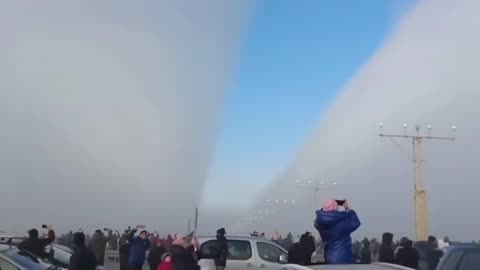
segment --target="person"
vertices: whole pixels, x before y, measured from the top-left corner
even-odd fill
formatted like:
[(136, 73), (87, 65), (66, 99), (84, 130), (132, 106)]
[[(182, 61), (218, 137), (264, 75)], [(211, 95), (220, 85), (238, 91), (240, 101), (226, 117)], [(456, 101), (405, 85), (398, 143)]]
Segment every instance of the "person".
[(443, 251), (442, 251), (438, 249), (438, 245), (436, 237), (432, 236), (428, 236), (428, 244), (426, 249), (428, 265), (428, 269), (431, 270), (435, 270), (437, 267), (439, 263), (440, 259), (443, 255)]
[(395, 263), (399, 265), (400, 265), (414, 269), (418, 269), (418, 265), (420, 257), (418, 250), (413, 247), (413, 241), (409, 239), (403, 239), (400, 244), (401, 248), (399, 249), (395, 255)]
[(160, 265), (158, 266), (157, 270), (174, 270), (174, 266), (171, 255), (168, 253), (166, 253), (162, 255), (162, 261)]
[(104, 261), (105, 251), (107, 243), (112, 237), (113, 231), (105, 228), (104, 230), (108, 231), (108, 236), (105, 236), (103, 232), (100, 230), (96, 230), (91, 239), (90, 243), (90, 247), (94, 254), (97, 259), (97, 265), (103, 266), (104, 265)]
[[(350, 235), (360, 227), (361, 223), (355, 211), (351, 209), (347, 201), (338, 201), (330, 199), (325, 202), (320, 210), (316, 212), (317, 217), (315, 221), (315, 227), (319, 232), (324, 244), (324, 250), (325, 262), (328, 264), (354, 264), (352, 240)], [(345, 211), (340, 211), (339, 205), (343, 207)]]
[(21, 242), (18, 247), (20, 250), (24, 250), (29, 252), (41, 258), (48, 258), (49, 254), (45, 252), (45, 247), (54, 242), (55, 238), (55, 233), (52, 226), (48, 225), (46, 227), (48, 231), (48, 236), (43, 239), (39, 239), (39, 233), (37, 229), (32, 229), (28, 231), (29, 238)]
[(293, 246), (289, 249), (288, 256), (288, 263), (292, 264), (296, 264), (300, 265), (307, 266), (311, 264), (311, 257), (315, 249), (314, 242), (313, 244), (313, 252), (312, 249), (312, 240), (314, 241), (313, 236), (310, 235), (309, 232), (307, 232), (301, 236), (299, 242), (292, 245)]
[(150, 243), (148, 239), (148, 233), (146, 230), (142, 230), (139, 235), (135, 237), (135, 233), (140, 229), (144, 229), (146, 227), (142, 225), (138, 225), (135, 229), (131, 230), (128, 240), (130, 244), (128, 263), (131, 270), (141, 270), (143, 266), (145, 260), (146, 252), (150, 247)]
[(379, 255), (379, 262), (390, 263), (394, 263), (394, 256), (393, 241), (394, 235), (391, 233), (387, 232), (382, 235), (382, 242), (380, 246)]
[(216, 270), (224, 270), (226, 266), (228, 254), (228, 244), (227, 239), (225, 236), (226, 232), (224, 228), (219, 228), (221, 229), (217, 230), (215, 246), (214, 262), (216, 267)]
[(120, 233), (117, 231), (115, 231), (110, 239), (108, 243), (111, 250), (112, 250), (116, 251), (118, 248), (118, 244), (120, 236)]
[(198, 261), (202, 256), (199, 245), (197, 241), (193, 239), (193, 233), (185, 236), (177, 236), (177, 239), (174, 241), (170, 251), (174, 265), (173, 270), (200, 270), (200, 266), (198, 265)]
[(150, 270), (156, 270), (160, 264), (161, 263), (163, 254), (166, 253), (166, 250), (163, 246), (161, 239), (156, 239), (153, 246), (150, 250), (147, 260), (149, 264), (150, 268)]
[(128, 260), (129, 262), (129, 254), (130, 244), (127, 239), (123, 242), (123, 243), (119, 248), (119, 258), (120, 270), (129, 270), (129, 265)]
[(282, 247), (287, 250), (289, 250), (293, 244), (294, 243), (293, 236), (293, 235), (290, 231), (287, 236), (283, 241), (282, 243)]
[(361, 264), (370, 264), (371, 262), (371, 256), (370, 241), (366, 237), (362, 242), (362, 249), (360, 253), (360, 260)]
[(91, 250), (86, 247), (85, 239), (85, 235), (81, 232), (76, 232), (73, 236), (74, 249), (73, 253), (70, 258), (68, 269), (71, 270), (96, 270), (96, 258), (94, 254)]

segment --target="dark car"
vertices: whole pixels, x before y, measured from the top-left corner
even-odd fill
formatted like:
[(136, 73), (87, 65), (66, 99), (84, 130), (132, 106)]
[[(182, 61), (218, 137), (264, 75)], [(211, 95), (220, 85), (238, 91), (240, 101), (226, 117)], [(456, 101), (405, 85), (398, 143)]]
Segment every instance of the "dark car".
[(39, 258), (32, 254), (28, 252), (20, 250), (16, 247), (8, 245), (0, 245), (0, 269), (3, 270), (55, 270), (60, 268), (49, 264), (43, 261)]
[(447, 249), (447, 251), (442, 258), (439, 263), (437, 270), (476, 270), (480, 269), (480, 245), (474, 244), (455, 244)]

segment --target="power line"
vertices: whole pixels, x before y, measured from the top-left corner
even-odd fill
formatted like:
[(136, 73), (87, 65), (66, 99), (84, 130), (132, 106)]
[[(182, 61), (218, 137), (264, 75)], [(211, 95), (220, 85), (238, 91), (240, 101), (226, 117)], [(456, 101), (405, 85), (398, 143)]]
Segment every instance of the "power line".
[[(408, 139), (412, 141), (413, 167), (414, 193), (415, 226), (415, 234), (416, 240), (427, 240), (428, 236), (429, 224), (428, 215), (427, 192), (425, 186), (423, 175), (424, 165), (424, 161), (422, 143), (425, 140), (444, 140), (453, 141), (457, 138), (453, 137), (431, 136), (431, 131), (432, 127), (428, 125), (428, 135), (421, 135), (421, 128), (418, 124), (415, 128), (415, 134), (408, 134), (407, 132), (408, 124), (403, 125), (405, 131), (404, 134), (387, 134), (383, 133), (383, 123), (380, 124), (380, 137), (385, 137), (390, 138), (393, 142), (393, 138), (397, 138)], [(455, 131), (457, 127), (453, 126), (451, 130)]]

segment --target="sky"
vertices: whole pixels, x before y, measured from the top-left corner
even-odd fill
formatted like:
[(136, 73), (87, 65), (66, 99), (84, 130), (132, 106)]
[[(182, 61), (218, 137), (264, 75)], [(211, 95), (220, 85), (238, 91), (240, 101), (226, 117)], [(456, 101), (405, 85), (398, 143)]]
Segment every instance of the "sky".
[[(236, 1), (211, 0), (145, 1), (0, 1), (0, 31), (2, 38), (0, 45), (0, 123), (0, 172), (2, 196), (0, 230), (25, 230), (35, 224), (52, 223), (63, 229), (81, 226), (85, 229), (126, 226), (141, 223), (161, 231), (182, 231), (195, 206), (201, 205), (201, 229), (207, 231), (237, 219), (234, 228), (268, 230), (274, 228), (299, 232), (310, 230), (315, 211), (325, 197), (348, 198), (359, 214), (363, 224), (357, 235), (378, 236), (387, 229), (398, 235), (412, 236), (412, 185), (408, 143), (378, 139), (378, 124), (383, 121), (387, 131), (403, 132), (402, 123), (432, 125), (436, 134), (451, 135), (450, 126), (457, 125), (458, 140), (451, 144), (429, 143), (424, 147), (428, 156), (426, 174), (433, 233), (459, 239), (479, 238), (480, 219), (470, 216), (477, 210), (471, 198), (477, 197), (480, 153), (475, 140), (480, 134), (477, 120), (479, 41), (478, 2), (467, 0), (382, 0), (360, 1), (294, 1), (280, 0)], [(337, 186), (314, 197), (307, 190), (297, 189), (296, 180), (336, 182)]]
[(171, 232), (186, 224), (202, 195), (201, 190), (206, 177), (227, 85), (234, 71), (233, 66), (252, 6), (252, 1), (227, 2), (220, 0), (140, 1), (39, 1), (33, 0), (13, 1), (1, 0), (0, 5), (0, 59), (0, 120), (2, 127), (0, 134), (0, 172), (2, 200), (0, 230), (23, 232), (32, 227), (51, 222), (60, 231), (82, 228), (86, 231), (106, 227), (122, 229), (129, 225), (146, 224), (149, 228)]
[[(317, 122), (311, 135), (304, 142), (294, 158), (258, 198), (256, 203), (232, 229), (247, 232), (253, 229), (267, 231), (276, 228), (282, 231), (300, 232), (313, 230), (314, 211), (319, 209), (323, 200), (330, 198), (347, 198), (363, 224), (353, 237), (380, 237), (383, 232), (389, 231), (395, 234), (396, 239), (405, 236), (413, 238), (413, 187), (411, 141), (386, 139), (379, 137), (381, 122), (385, 133), (413, 134), (415, 125), (421, 125), (421, 135), (456, 137), (455, 141), (423, 140), (424, 163), (424, 183), (427, 192), (430, 224), (430, 233), (439, 237), (447, 236), (460, 241), (469, 241), (480, 238), (478, 230), (480, 220), (474, 214), (478, 207), (476, 199), (480, 186), (478, 180), (480, 170), (477, 164), (480, 156), (477, 139), (480, 134), (480, 128), (477, 123), (480, 80), (476, 70), (480, 61), (480, 54), (476, 48), (480, 45), (478, 12), (480, 5), (478, 1), (462, 0), (442, 1), (426, 0), (418, 3), (393, 29), (384, 41), (346, 83)], [(314, 198), (312, 190), (299, 189), (298, 179), (303, 181), (324, 182), (324, 188)], [(431, 132), (427, 128), (428, 124), (432, 126)], [(402, 128), (407, 122), (407, 129)]]
[(243, 209), (253, 202), (253, 198), (264, 188), (291, 162), (318, 120), (327, 109), (342, 88), (370, 57), (390, 33), (393, 27), (416, 1), (410, 0), (385, 0), (351, 1), (316, 1), (262, 0), (258, 1), (241, 50), (235, 76), (227, 94), (220, 134), (215, 146), (214, 162), (211, 166), (203, 201), (206, 207), (210, 208), (221, 205), (227, 208)]

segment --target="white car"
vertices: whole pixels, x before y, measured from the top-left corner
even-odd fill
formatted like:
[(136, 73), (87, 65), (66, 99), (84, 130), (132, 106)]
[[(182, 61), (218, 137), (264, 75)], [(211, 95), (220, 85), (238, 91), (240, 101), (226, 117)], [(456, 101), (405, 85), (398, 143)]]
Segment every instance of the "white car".
[[(228, 248), (228, 256), (226, 269), (231, 270), (258, 270), (262, 269), (269, 270), (284, 270), (289, 268), (285, 267), (288, 262), (288, 252), (281, 247), (263, 238), (247, 236), (227, 236)], [(212, 250), (215, 244), (216, 238), (215, 236), (198, 236), (198, 238), (204, 258), (199, 261), (199, 264), (202, 270), (215, 270), (214, 259), (213, 261)]]

